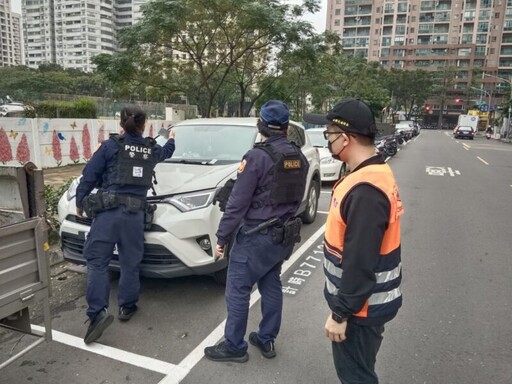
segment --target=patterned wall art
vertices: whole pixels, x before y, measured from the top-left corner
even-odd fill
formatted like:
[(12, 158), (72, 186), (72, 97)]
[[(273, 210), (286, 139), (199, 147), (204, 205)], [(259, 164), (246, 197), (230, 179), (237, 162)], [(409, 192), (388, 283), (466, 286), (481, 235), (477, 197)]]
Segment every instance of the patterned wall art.
[[(0, 118), (0, 166), (21, 166), (31, 161), (39, 168), (56, 167), (87, 162), (92, 156), (97, 147), (112, 134), (122, 132), (118, 120), (82, 119), (52, 119)], [(165, 128), (171, 123), (163, 120), (147, 120), (146, 125), (146, 135), (154, 137), (156, 127)]]

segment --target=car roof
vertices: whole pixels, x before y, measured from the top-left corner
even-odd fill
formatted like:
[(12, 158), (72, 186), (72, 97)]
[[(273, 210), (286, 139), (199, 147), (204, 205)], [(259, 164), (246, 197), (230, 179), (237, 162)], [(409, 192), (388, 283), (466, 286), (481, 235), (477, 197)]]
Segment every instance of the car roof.
[[(204, 118), (190, 119), (177, 122), (173, 125), (177, 127), (180, 126), (209, 125), (223, 125), (242, 126), (246, 126), (252, 128), (256, 128), (258, 118), (254, 117), (220, 117), (218, 118)], [(291, 120), (289, 122), (303, 128), (302, 124)]]
[(310, 128), (305, 131), (307, 132), (321, 132), (325, 131), (325, 127), (323, 128)]

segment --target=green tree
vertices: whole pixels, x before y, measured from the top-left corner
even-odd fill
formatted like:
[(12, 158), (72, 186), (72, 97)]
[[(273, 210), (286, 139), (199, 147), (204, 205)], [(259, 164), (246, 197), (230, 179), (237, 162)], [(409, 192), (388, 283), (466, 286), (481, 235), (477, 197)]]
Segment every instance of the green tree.
[(456, 75), (457, 77), (457, 68), (452, 66), (444, 66), (446, 67), (441, 67), (436, 71), (432, 73), (434, 86), (433, 86), (431, 95), (435, 96), (438, 101), (440, 105), (440, 110), (438, 118), (438, 127), (443, 127), (443, 112), (449, 96), (448, 95), (454, 90)]
[(203, 95), (204, 105), (199, 105), (203, 115), (210, 116), (216, 96), (234, 67), (251, 56), (260, 58), (271, 48), (277, 49), (288, 41), (300, 38), (303, 31), (312, 30), (311, 24), (297, 20), (305, 11), (318, 9), (318, 0), (308, 0), (303, 7), (284, 5), (275, 0), (155, 0), (146, 4), (144, 8), (142, 21), (125, 31), (120, 38), (125, 51), (111, 58), (99, 57), (94, 60), (99, 70), (107, 74), (108, 79), (114, 83), (129, 82), (136, 86), (144, 82), (149, 85), (165, 88), (167, 93), (184, 92), (179, 83), (190, 84), (190, 79), (175, 79), (181, 76), (196, 72), (199, 76), (198, 86)]
[(393, 97), (395, 105), (390, 106), (395, 110), (405, 109), (408, 120), (412, 116), (415, 106), (423, 105), (424, 101), (433, 94), (433, 81), (432, 72), (428, 72), (420, 69), (412, 71), (392, 68), (387, 74), (383, 76), (383, 83)]

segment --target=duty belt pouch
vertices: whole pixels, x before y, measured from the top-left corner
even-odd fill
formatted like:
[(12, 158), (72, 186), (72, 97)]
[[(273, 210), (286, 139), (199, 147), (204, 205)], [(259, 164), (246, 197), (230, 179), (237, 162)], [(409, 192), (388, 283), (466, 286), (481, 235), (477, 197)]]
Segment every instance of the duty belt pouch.
[(108, 210), (114, 208), (116, 208), (119, 204), (117, 199), (117, 195), (114, 193), (108, 192), (104, 192), (100, 195), (103, 208), (103, 210)]
[(276, 245), (281, 244), (283, 243), (284, 237), (284, 226), (280, 225), (282, 226), (276, 226), (272, 227), (271, 231), (272, 243)]
[(284, 228), (283, 243), (284, 246), (289, 246), (301, 241), (300, 231), (302, 223), (301, 219), (296, 217), (297, 218), (288, 219), (285, 223), (283, 227)]
[(87, 217), (94, 218), (96, 214), (104, 210), (105, 210), (103, 203), (102, 197), (102, 193), (100, 192), (94, 194), (90, 194), (83, 199), (82, 204), (85, 213), (86, 213)]
[(134, 213), (142, 209), (144, 209), (144, 202), (140, 199), (129, 196), (125, 198), (125, 205), (128, 212), (133, 213)]
[(151, 228), (154, 216), (154, 212), (155, 212), (157, 208), (157, 204), (148, 204), (145, 210), (144, 215), (144, 230), (149, 231)]

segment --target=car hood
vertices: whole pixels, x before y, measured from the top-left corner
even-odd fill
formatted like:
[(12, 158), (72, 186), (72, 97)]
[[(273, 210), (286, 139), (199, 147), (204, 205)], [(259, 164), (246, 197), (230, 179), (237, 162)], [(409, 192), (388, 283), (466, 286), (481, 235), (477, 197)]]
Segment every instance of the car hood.
[(203, 165), (181, 164), (169, 162), (169, 163), (159, 163), (155, 169), (157, 183), (154, 187), (157, 195), (171, 195), (215, 188), (224, 182), (226, 178), (234, 176), (239, 165), (238, 163), (223, 165)]

